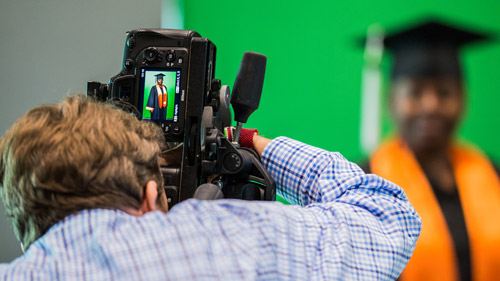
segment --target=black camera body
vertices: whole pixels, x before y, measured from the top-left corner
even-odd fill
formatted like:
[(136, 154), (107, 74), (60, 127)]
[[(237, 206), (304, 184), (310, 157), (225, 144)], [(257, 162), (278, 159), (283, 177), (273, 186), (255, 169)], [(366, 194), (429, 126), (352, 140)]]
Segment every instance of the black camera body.
[[(109, 84), (103, 84), (99, 82), (88, 82), (87, 94), (99, 100), (111, 102), (126, 110), (133, 112), (139, 119), (153, 122), (160, 126), (167, 142), (182, 145), (182, 164), (162, 167), (166, 191), (170, 207), (183, 200), (194, 197), (202, 199), (233, 198), (253, 200), (275, 200), (275, 183), (261, 164), (258, 155), (252, 150), (242, 148), (235, 142), (230, 142), (223, 133), (224, 128), (231, 125), (230, 99), (235, 110), (246, 116), (243, 121), (258, 107), (265, 71), (265, 56), (249, 52), (245, 53), (235, 87), (244, 88), (231, 98), (229, 86), (222, 86), (220, 80), (214, 78), (215, 71), (216, 47), (209, 39), (201, 37), (197, 32), (188, 30), (156, 29), (136, 29), (127, 33), (121, 72), (110, 79)], [(208, 177), (215, 174), (220, 175), (212, 182), (208, 182)], [(241, 109), (241, 100), (245, 109)]]

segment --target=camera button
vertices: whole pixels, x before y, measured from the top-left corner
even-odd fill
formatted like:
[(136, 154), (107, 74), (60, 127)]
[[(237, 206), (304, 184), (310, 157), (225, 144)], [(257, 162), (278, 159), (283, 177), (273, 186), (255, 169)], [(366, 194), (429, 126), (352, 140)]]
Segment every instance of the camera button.
[(172, 50), (171, 50), (167, 52), (166, 56), (166, 60), (169, 62), (173, 62), (175, 60), (176, 56), (174, 51)]
[(181, 64), (183, 63), (183, 57), (179, 57), (178, 59), (178, 63)]
[(158, 56), (158, 50), (155, 48), (151, 47), (147, 49), (146, 49), (143, 54), (143, 58), (148, 62), (153, 62), (157, 60)]
[(236, 153), (228, 153), (224, 158), (223, 162), (224, 168), (231, 172), (235, 172), (236, 171), (240, 168), (242, 164), (242, 160), (240, 156)]
[(128, 49), (133, 49), (135, 46), (135, 39), (132, 37), (127, 40), (127, 46), (130, 48)]
[(178, 127), (177, 125), (173, 127), (173, 132), (177, 134), (178, 132), (179, 134), (180, 130), (179, 125)]
[(127, 69), (129, 69), (133, 68), (134, 63), (132, 59), (127, 59), (124, 64)]

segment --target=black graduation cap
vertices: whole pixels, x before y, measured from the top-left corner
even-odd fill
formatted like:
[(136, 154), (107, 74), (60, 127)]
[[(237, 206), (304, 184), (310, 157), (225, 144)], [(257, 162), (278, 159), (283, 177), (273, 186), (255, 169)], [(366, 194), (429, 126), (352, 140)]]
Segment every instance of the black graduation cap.
[(156, 80), (160, 79), (164, 79), (162, 78), (166, 75), (162, 73), (159, 74), (153, 76), (157, 77), (156, 78)]
[(460, 78), (462, 74), (459, 57), (459, 49), (465, 45), (477, 42), (490, 40), (491, 36), (478, 32), (444, 23), (438, 20), (427, 20), (397, 32), (389, 33), (384, 39), (384, 47), (394, 54), (392, 73), (392, 77), (408, 76), (411, 77), (447, 75)]

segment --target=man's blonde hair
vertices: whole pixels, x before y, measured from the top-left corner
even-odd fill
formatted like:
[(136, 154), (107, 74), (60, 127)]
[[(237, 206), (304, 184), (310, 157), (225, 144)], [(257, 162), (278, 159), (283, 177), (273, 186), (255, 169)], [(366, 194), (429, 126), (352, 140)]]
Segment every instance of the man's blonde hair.
[(143, 194), (143, 190), (148, 180), (154, 180), (158, 183), (160, 195), (163, 191), (163, 182), (158, 163), (158, 159), (164, 139), (160, 129), (154, 123), (138, 121), (135, 117), (109, 105), (96, 102), (81, 95), (66, 98), (56, 105), (46, 105), (37, 107), (29, 111), (14, 124), (0, 140), (0, 194), (5, 204), (7, 214), (12, 220), (16, 236), (26, 248), (49, 229), (53, 225), (67, 216), (84, 209), (107, 208), (119, 209), (128, 208), (139, 209)]

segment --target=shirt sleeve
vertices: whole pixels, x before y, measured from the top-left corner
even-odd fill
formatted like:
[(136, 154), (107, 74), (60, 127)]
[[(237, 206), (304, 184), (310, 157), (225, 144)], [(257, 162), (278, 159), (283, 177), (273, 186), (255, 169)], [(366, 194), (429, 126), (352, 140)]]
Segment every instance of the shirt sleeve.
[(147, 110), (154, 110), (155, 106), (155, 102), (157, 99), (156, 93), (155, 86), (153, 86), (150, 91), (147, 104), (146, 107)]
[[(293, 233), (287, 237), (297, 245), (307, 248), (300, 253), (302, 261), (308, 266), (321, 272), (320, 276), (326, 275), (343, 280), (393, 280), (397, 278), (405, 266), (413, 251), (421, 229), (421, 222), (419, 216), (409, 202), (403, 190), (396, 185), (378, 176), (365, 174), (357, 165), (346, 160), (341, 154), (326, 151), (283, 137), (275, 139), (265, 148), (262, 158), (263, 163), (276, 181), (278, 192), (291, 203), (302, 206), (292, 208), (283, 215), (290, 225), (284, 227)], [(292, 250), (291, 257), (297, 255)]]

